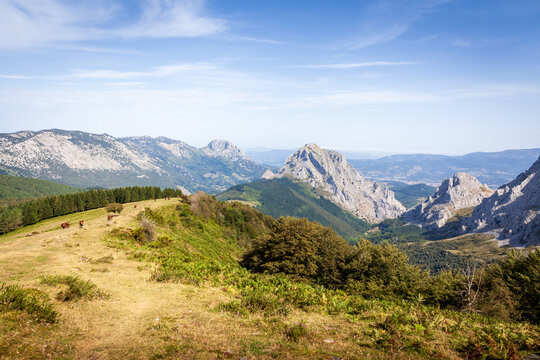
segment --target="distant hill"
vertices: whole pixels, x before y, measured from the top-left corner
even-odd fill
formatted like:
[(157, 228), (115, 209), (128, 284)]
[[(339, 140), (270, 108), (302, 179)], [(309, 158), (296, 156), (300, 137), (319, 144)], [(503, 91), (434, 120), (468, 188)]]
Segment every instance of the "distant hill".
[(202, 149), (195, 148), (181, 141), (162, 137), (155, 138), (145, 137), (116, 138), (110, 135), (53, 129), (38, 131), (24, 131), (8, 134), (0, 134), (0, 173), (5, 173), (56, 181), (65, 184), (80, 187), (99, 187), (108, 188), (138, 185), (148, 185), (166, 187), (182, 187), (192, 192), (199, 190), (211, 193), (221, 192), (233, 185), (258, 179), (268, 168), (254, 162), (241, 150), (226, 140), (214, 140)]
[(311, 186), (302, 182), (292, 180), (288, 178), (277, 178), (269, 180), (260, 180), (249, 183), (234, 186), (225, 192), (217, 196), (219, 201), (236, 200), (248, 202), (256, 209), (267, 215), (277, 218), (284, 216), (304, 217), (330, 227), (343, 236), (350, 239), (359, 236), (370, 228), (368, 223), (355, 217), (332, 202), (317, 194)]
[(0, 199), (4, 200), (7, 199), (19, 199), (66, 194), (81, 191), (81, 189), (75, 187), (57, 183), (51, 181), (7, 175), (0, 175)]
[(420, 154), (393, 155), (375, 159), (352, 159), (348, 161), (365, 177), (378, 181), (398, 181), (410, 183), (416, 183), (420, 182), (437, 186), (446, 178), (452, 177), (457, 172), (466, 172), (492, 188), (495, 188), (512, 180), (519, 174), (529, 168), (532, 163), (540, 156), (540, 148), (532, 149), (508, 150), (500, 152), (480, 152), (472, 153), (461, 156), (455, 156)]
[(421, 183), (419, 184), (412, 184), (412, 185), (397, 181), (390, 181), (385, 183), (394, 193), (395, 198), (403, 204), (406, 208), (410, 208), (415, 206), (424, 201), (427, 197), (431, 195), (436, 191), (436, 187), (435, 187)]

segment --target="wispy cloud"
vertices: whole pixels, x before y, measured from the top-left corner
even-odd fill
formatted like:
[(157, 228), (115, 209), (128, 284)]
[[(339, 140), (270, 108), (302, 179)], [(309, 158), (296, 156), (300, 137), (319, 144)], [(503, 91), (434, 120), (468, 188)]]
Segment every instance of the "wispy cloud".
[(363, 91), (359, 92), (351, 92), (317, 96), (304, 98), (300, 100), (306, 104), (320, 104), (346, 106), (364, 104), (404, 103), (419, 103), (439, 101), (441, 99), (437, 95), (419, 92), (401, 91)]
[(176, 64), (156, 67), (148, 71), (128, 71), (106, 70), (99, 69), (97, 70), (90, 70), (80, 69), (72, 70), (68, 76), (72, 78), (87, 79), (104, 79), (113, 80), (137, 78), (152, 77), (161, 77), (168, 76), (185, 72), (190, 72), (214, 70), (217, 69), (215, 65), (207, 63), (184, 63), (180, 64)]
[(507, 83), (503, 83), (499, 84), (491, 84), (475, 87), (459, 89), (454, 90), (449, 97), (452, 99), (469, 99), (482, 98), (505, 97), (512, 97), (535, 96), (540, 95), (540, 86), (536, 85)]
[(398, 24), (382, 29), (368, 31), (362, 36), (352, 41), (347, 47), (348, 49), (353, 50), (362, 48), (370, 46), (379, 43), (390, 41), (398, 37), (407, 31), (409, 27), (408, 23), (404, 24)]
[(471, 42), (466, 40), (458, 39), (454, 39), (449, 41), (453, 44), (452, 45), (460, 47), (467, 47), (471, 45)]
[(245, 41), (262, 43), (276, 45), (281, 45), (286, 43), (284, 41), (274, 40), (275, 39), (262, 38), (246, 36), (234, 35), (230, 35), (225, 38), (226, 40), (233, 41)]
[(421, 64), (418, 62), (400, 62), (378, 61), (373, 62), (351, 63), (326, 64), (306, 65), (302, 65), (284, 66), (284, 68), (295, 68), (318, 69), (344, 69), (363, 68), (368, 67), (391, 66), (397, 66), (412, 65)]
[(28, 80), (33, 78), (31, 76), (19, 75), (14, 75), (0, 74), (0, 78), (4, 79), (17, 80)]
[(415, 21), (422, 17), (425, 14), (434, 11), (435, 8), (453, 0), (397, 0), (393, 1), (379, 0), (367, 6), (358, 22), (363, 25), (361, 25), (356, 35), (347, 40), (338, 42), (338, 47), (354, 50), (393, 40), (407, 32)]
[(123, 17), (126, 12), (119, 0), (105, 2), (85, 0), (77, 2), (68, 2), (57, 0), (5, 0), (0, 2), (0, 48), (6, 48), (38, 46), (54, 44), (59, 42), (114, 38), (155, 38), (194, 37), (212, 35), (225, 31), (227, 27), (225, 20), (204, 15), (204, 0), (141, 0), (138, 14), (131, 19), (121, 27), (111, 27), (111, 23)]

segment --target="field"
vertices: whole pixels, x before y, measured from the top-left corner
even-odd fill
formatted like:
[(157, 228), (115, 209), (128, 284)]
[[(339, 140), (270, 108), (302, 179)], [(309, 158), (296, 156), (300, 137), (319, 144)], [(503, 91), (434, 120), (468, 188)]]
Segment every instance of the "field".
[[(234, 234), (210, 220), (206, 220), (187, 212), (176, 222), (180, 200), (174, 199), (128, 203), (120, 214), (108, 222), (103, 208), (47, 220), (0, 237), (0, 282), (8, 286), (20, 285), (39, 301), (40, 306), (0, 306), (0, 359), (107, 359), (111, 358), (140, 359), (355, 359), (361, 358), (390, 359), (439, 358), (443, 359), (476, 358), (488, 355), (495, 359), (517, 358), (538, 348), (540, 330), (532, 325), (499, 322), (487, 317), (440, 310), (423, 305), (421, 299), (416, 302), (368, 300), (275, 276), (252, 274), (236, 265), (241, 251)], [(138, 214), (145, 208), (147, 213), (167, 224), (158, 226), (156, 241), (140, 242), (127, 235), (141, 224)], [(56, 321), (39, 320), (45, 304), (51, 304), (56, 314)], [(85, 221), (83, 230), (75, 226), (62, 231), (59, 226), (64, 221), (76, 222), (81, 219)]]

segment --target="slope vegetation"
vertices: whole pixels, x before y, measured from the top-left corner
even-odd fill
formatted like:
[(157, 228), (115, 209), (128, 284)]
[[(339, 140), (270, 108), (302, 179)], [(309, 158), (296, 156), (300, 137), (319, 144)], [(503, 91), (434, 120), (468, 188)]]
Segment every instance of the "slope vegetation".
[(79, 192), (81, 190), (78, 188), (61, 184), (50, 181), (28, 178), (6, 175), (0, 175), (0, 199), (20, 199), (56, 195)]
[(332, 202), (317, 194), (313, 188), (307, 184), (299, 181), (295, 181), (285, 177), (268, 180), (262, 180), (234, 186), (216, 197), (222, 201), (234, 200), (247, 202), (251, 204), (258, 210), (267, 215), (277, 218), (284, 216), (304, 217), (330, 227), (343, 236), (350, 239), (358, 237), (370, 228), (368, 223), (355, 217)]
[[(518, 358), (539, 350), (540, 332), (537, 327), (524, 323), (513, 323), (479, 315), (436, 308), (423, 303), (446, 296), (439, 292), (409, 300), (395, 298), (379, 299), (373, 294), (368, 299), (347, 288), (335, 290), (281, 274), (251, 272), (240, 266), (238, 261), (247, 248), (253, 248), (252, 256), (264, 249), (260, 245), (276, 238), (275, 234), (309, 240), (287, 232), (287, 222), (318, 231), (320, 225), (292, 219), (277, 221), (241, 204), (221, 203), (199, 192), (186, 201), (181, 199), (144, 201), (126, 207), (121, 214), (108, 222), (104, 208), (46, 220), (0, 237), (0, 282), (6, 282), (0, 288), (0, 353), (7, 358), (105, 358), (206, 359), (210, 358), (287, 359), (369, 358), (398, 359)], [(418, 271), (403, 262), (404, 257), (387, 245), (380, 247), (364, 243), (361, 248), (351, 250), (351, 255), (370, 254), (356, 258), (350, 269), (356, 285), (371, 284), (355, 291), (412, 292), (417, 290), (399, 286), (399, 278), (408, 278), (407, 274), (394, 276), (399, 269)], [(384, 275), (384, 265), (394, 273), (392, 283), (398, 287), (389, 289), (374, 276), (362, 279), (361, 272)], [(525, 259), (516, 258), (500, 267), (503, 272), (514, 263), (527, 270), (539, 260), (536, 256)], [(76, 219), (85, 220), (84, 228), (59, 229), (59, 223)], [(415, 283), (433, 278), (423, 276), (408, 279)], [(320, 266), (335, 266), (319, 261)], [(271, 257), (276, 249), (268, 248)], [(321, 255), (312, 252), (309, 257)]]
[(422, 183), (418, 184), (407, 184), (402, 182), (396, 181), (390, 181), (385, 183), (394, 193), (396, 199), (400, 202), (408, 209), (413, 207), (419, 204), (436, 191), (436, 188)]

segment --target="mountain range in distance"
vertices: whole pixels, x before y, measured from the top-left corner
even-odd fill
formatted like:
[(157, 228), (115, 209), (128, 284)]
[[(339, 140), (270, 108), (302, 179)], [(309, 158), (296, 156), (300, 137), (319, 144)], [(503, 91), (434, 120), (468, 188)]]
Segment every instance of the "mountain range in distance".
[[(116, 138), (109, 135), (52, 129), (39, 131), (25, 131), (9, 134), (0, 134), (0, 173), (44, 179), (81, 188), (144, 185), (179, 188), (187, 193), (201, 190), (208, 193), (219, 194), (221, 200), (237, 200), (250, 202), (266, 214), (274, 216), (303, 216), (330, 226), (347, 237), (362, 233), (373, 224), (389, 219), (398, 219), (428, 229), (446, 229), (449, 222), (453, 234), (460, 232), (491, 231), (500, 240), (511, 239), (511, 244), (536, 243), (539, 225), (537, 186), (539, 167), (537, 159), (540, 149), (512, 150), (496, 153), (477, 153), (456, 157), (437, 155), (394, 155), (381, 158), (348, 161), (338, 152), (322, 148), (315, 144), (308, 144), (291, 153), (279, 169), (259, 164), (251, 159), (245, 152), (226, 140), (214, 140), (201, 149), (183, 142), (165, 137), (152, 138), (147, 136)], [(416, 179), (434, 179), (449, 171), (453, 173), (436, 189), (425, 184), (406, 184)], [(487, 185), (493, 186), (511, 176), (495, 193)], [(384, 177), (384, 181), (372, 181), (365, 173)], [(478, 176), (458, 171), (465, 167)], [(356, 169), (366, 164), (371, 165), (361, 172)], [(517, 177), (523, 167), (528, 170)], [(272, 155), (282, 156), (279, 150)], [(472, 216), (470, 220), (460, 218)]]
[(201, 149), (191, 146), (184, 142), (163, 137), (153, 138), (145, 136), (137, 137), (116, 138), (110, 135), (52, 129), (39, 131), (23, 131), (10, 134), (0, 134), (0, 173), (44, 179), (83, 188), (94, 187), (110, 188), (119, 186), (146, 185), (182, 188), (186, 193), (200, 190), (210, 193), (218, 193), (238, 183), (251, 181), (259, 178), (269, 168), (250, 160), (242, 150), (225, 140), (214, 140)]
[[(540, 147), (530, 149), (519, 149), (496, 152), (476, 152), (458, 156), (427, 154), (400, 154), (381, 156), (382, 152), (357, 152), (347, 151), (341, 152), (347, 159), (352, 166), (368, 179), (388, 183), (397, 181), (409, 184), (423, 183), (433, 186), (438, 186), (442, 180), (451, 177), (458, 172), (464, 172), (473, 176), (493, 189), (512, 180), (519, 174), (527, 169), (540, 155)], [(246, 151), (249, 156), (260, 163), (275, 167), (281, 167), (287, 158), (295, 150), (277, 149), (260, 150)]]

